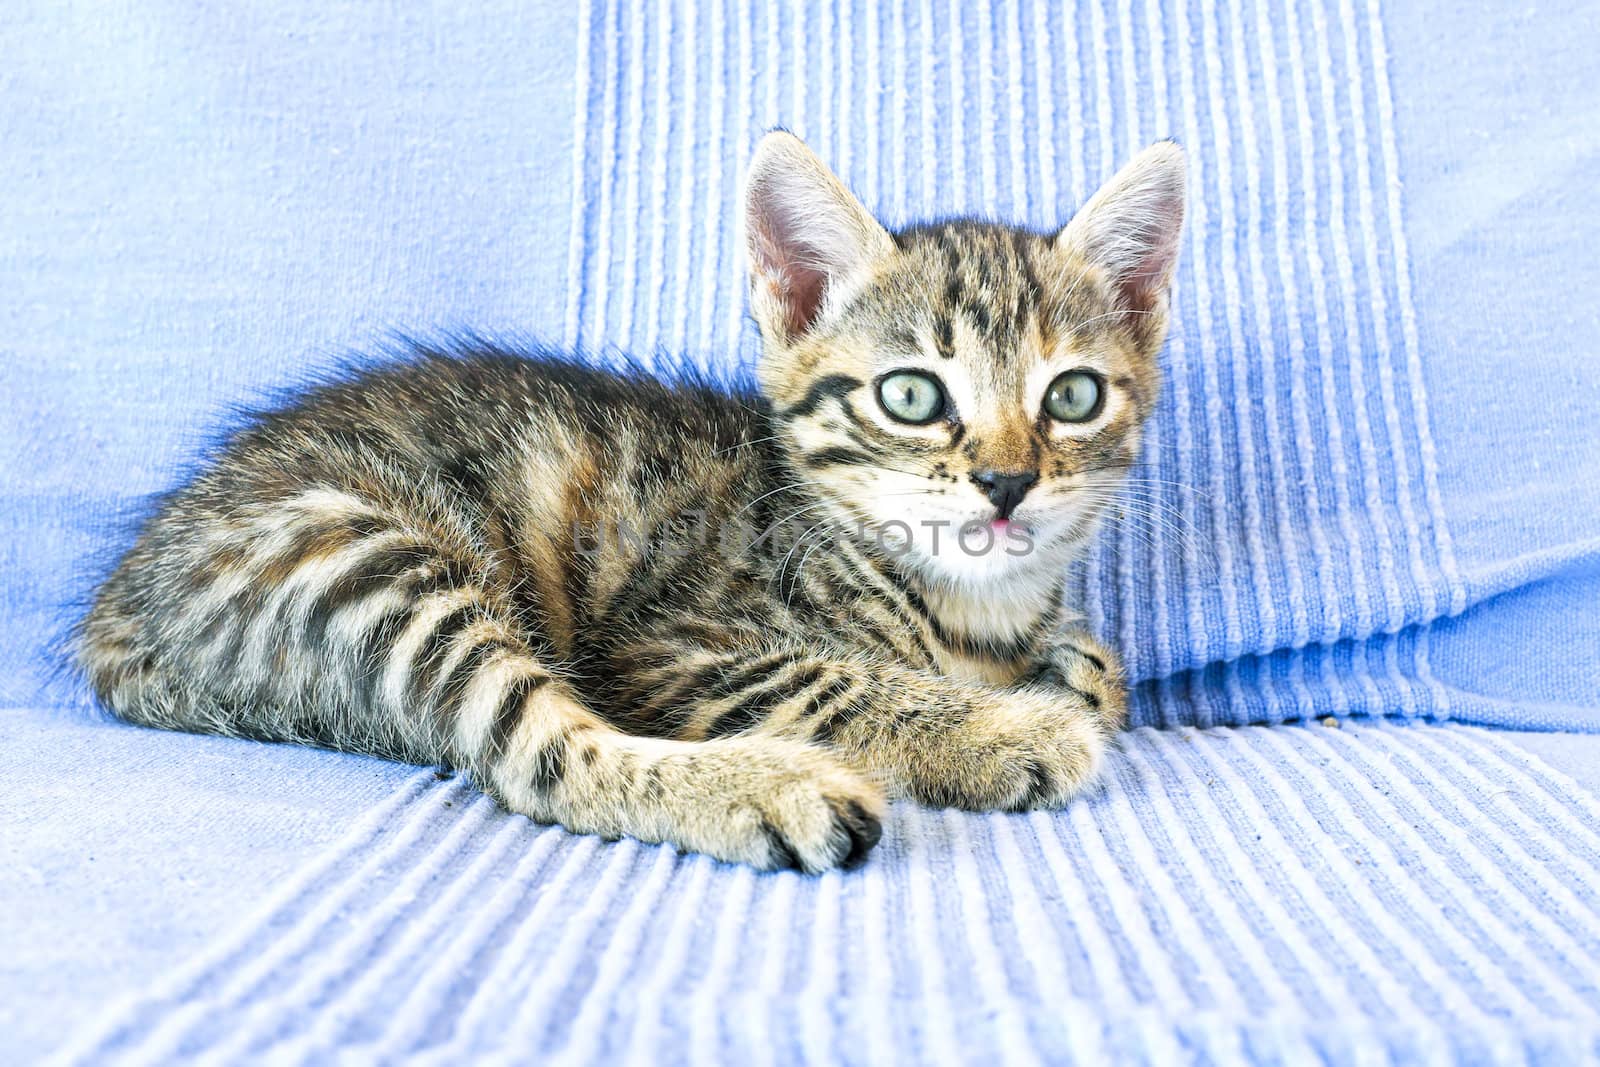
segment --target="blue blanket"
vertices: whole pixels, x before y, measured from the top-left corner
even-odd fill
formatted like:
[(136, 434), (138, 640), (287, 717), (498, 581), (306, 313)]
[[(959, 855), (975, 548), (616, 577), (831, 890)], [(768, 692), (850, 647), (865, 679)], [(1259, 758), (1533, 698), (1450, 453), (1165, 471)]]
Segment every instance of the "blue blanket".
[[(684, 1054), (881, 1060), (876, 1039), (918, 1061), (992, 1038), (1018, 1059), (1124, 1049), (1160, 1060), (1176, 1047), (1265, 1060), (1304, 1049), (1420, 1054), (1440, 1040), (1466, 1059), (1595, 1046), (1593, 802), (1459, 727), (1138, 732), (1105, 798), (1059, 816), (985, 820), (899, 810), (882, 863), (852, 880), (760, 879), (661, 850), (560, 839), (487, 811), (457, 786), (321, 754), (148, 734), (98, 723), (80, 691), (54, 682), (52, 643), (146, 498), (179, 478), (225, 413), (391, 333), (464, 329), (727, 364), (755, 359), (736, 242), (739, 171), (760, 131), (781, 124), (804, 136), (890, 225), (963, 212), (1054, 228), (1139, 145), (1172, 135), (1189, 147), (1194, 181), (1163, 405), (1124, 510), (1075, 582), (1137, 678), (1136, 723), (1169, 728), (1374, 717), (1600, 732), (1600, 374), (1600, 213), (1595, 210), (1600, 12), (1569, 0), (1540, 11), (1350, 0), (945, 3), (478, 3), (464, 10), (329, 3), (142, 5), (16, 0), (0, 19), (0, 496), (0, 703), (22, 765), (0, 818), (18, 850), (5, 885), (0, 1003), (0, 1033), (36, 1052), (77, 1034), (84, 1056), (183, 1048), (312, 1054), (360, 1037), (399, 1056), (567, 1045), (583, 1060), (662, 1042)], [(207, 818), (284, 830), (222, 862), (205, 858)], [(108, 1000), (205, 945), (194, 963), (80, 1034)], [(87, 827), (118, 826), (116, 880), (97, 882)], [(25, 918), (71, 899), (78, 940)], [(175, 856), (155, 820), (194, 828), (195, 846)], [(430, 940), (453, 909), (461, 923), (434, 967)], [(140, 932), (166, 905), (201, 917)], [(80, 969), (71, 983), (45, 982), (56, 955)], [(789, 1007), (753, 1007), (776, 989), (797, 991)]]
[[(896, 805), (875, 859), (857, 873), (761, 875), (661, 848), (580, 838), (506, 814), (462, 782), (417, 770), (295, 875), (276, 880), (230, 930), (72, 1033), (62, 1059), (74, 1063), (392, 1063), (746, 1063), (870, 1064), (1359, 1062), (1580, 1063), (1600, 1054), (1600, 803), (1570, 782), (1475, 727), (1280, 727), (1138, 731), (1128, 736), (1104, 787), (1063, 814), (977, 816)], [(348, 788), (348, 761), (328, 757), (335, 788)]]

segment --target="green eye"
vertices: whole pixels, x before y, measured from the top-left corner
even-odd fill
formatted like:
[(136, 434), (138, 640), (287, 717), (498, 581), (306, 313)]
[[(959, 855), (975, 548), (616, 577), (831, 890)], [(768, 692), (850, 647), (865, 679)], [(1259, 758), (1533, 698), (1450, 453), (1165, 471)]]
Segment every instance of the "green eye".
[(879, 381), (878, 394), (881, 405), (890, 416), (899, 421), (919, 425), (929, 423), (944, 413), (946, 406), (944, 391), (938, 380), (931, 375), (910, 371), (890, 373)]
[(1102, 393), (1099, 377), (1086, 371), (1072, 371), (1060, 375), (1052, 381), (1045, 395), (1043, 407), (1049, 416), (1059, 421), (1073, 423), (1086, 422), (1100, 412)]

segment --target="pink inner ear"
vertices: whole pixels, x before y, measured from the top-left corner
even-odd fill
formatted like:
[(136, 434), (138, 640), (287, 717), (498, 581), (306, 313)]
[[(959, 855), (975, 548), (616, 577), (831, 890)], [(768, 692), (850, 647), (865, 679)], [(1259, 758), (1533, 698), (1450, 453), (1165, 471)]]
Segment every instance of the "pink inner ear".
[(821, 306), (827, 279), (825, 273), (792, 261), (777, 268), (773, 273), (775, 287), (784, 312), (787, 327), (794, 336), (806, 332), (814, 323)]
[(1141, 254), (1122, 274), (1116, 283), (1119, 300), (1129, 311), (1144, 312), (1151, 310), (1167, 288), (1180, 248), (1183, 204), (1181, 198), (1170, 198), (1159, 203), (1153, 217), (1160, 227), (1151, 229), (1148, 222), (1142, 235), (1145, 246)]
[(796, 220), (789, 216), (782, 204), (769, 195), (757, 195), (753, 200), (749, 224), (754, 234), (755, 269), (782, 308), (786, 327), (793, 335), (803, 333), (812, 327), (820, 310), (829, 275), (818, 265), (819, 253), (801, 237)]
[(1150, 311), (1165, 290), (1178, 249), (1178, 241), (1175, 236), (1151, 248), (1128, 273), (1117, 281), (1118, 299), (1129, 311), (1144, 312)]

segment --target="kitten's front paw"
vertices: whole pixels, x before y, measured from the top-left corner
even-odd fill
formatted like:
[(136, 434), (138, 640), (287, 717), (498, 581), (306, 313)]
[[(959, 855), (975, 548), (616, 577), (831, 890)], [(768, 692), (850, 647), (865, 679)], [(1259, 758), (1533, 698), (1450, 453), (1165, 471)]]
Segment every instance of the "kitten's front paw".
[(1065, 690), (1079, 701), (1103, 732), (1109, 735), (1127, 727), (1127, 694), (1125, 674), (1120, 658), (1085, 631), (1073, 630), (1059, 635), (1052, 643), (1035, 679), (1047, 685)]
[(1043, 686), (1030, 686), (1007, 694), (1003, 703), (952, 732), (934, 752), (927, 752), (904, 779), (906, 790), (923, 803), (977, 810), (1020, 810), (1060, 807), (1092, 781), (1099, 771), (1107, 741), (1104, 730), (1088, 710), (1064, 705), (1060, 691)]
[(704, 773), (704, 796), (686, 798), (690, 804), (683, 833), (674, 835), (680, 843), (730, 861), (746, 863), (764, 870), (795, 869), (814, 874), (835, 867), (852, 868), (862, 863), (880, 838), (885, 808), (880, 788), (818, 748), (770, 738), (747, 738), (709, 744), (695, 758)]

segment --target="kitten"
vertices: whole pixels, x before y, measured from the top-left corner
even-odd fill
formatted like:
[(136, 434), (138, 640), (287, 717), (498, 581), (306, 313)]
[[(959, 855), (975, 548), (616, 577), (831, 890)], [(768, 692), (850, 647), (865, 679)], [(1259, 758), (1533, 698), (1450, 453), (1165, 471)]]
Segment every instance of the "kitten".
[[(886, 791), (936, 805), (1012, 810), (1060, 805), (1090, 781), (1126, 711), (1119, 661), (1070, 621), (1062, 604), (1064, 567), (1086, 545), (1108, 491), (1135, 457), (1153, 403), (1183, 209), (1185, 161), (1170, 142), (1147, 148), (1053, 237), (967, 220), (886, 232), (800, 140), (780, 131), (762, 140), (750, 166), (745, 213), (754, 312), (764, 339), (759, 393), (585, 367), (544, 352), (517, 354), (477, 341), (319, 388), (237, 432), (211, 466), (170, 496), (101, 590), (80, 631), (79, 658), (102, 701), (128, 720), (153, 726), (300, 742), (466, 769), (508, 809), (579, 831), (665, 842), (763, 868), (823, 869), (860, 862), (879, 839)], [(744, 526), (751, 537), (706, 536)]]

